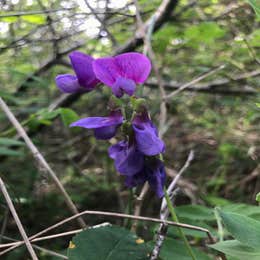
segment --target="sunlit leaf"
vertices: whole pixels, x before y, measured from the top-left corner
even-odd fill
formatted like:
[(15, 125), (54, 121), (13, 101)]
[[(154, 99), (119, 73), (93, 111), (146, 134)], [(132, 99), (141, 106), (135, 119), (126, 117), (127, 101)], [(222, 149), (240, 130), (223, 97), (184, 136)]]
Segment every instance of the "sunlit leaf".
[(8, 17), (2, 17), (0, 20), (1, 21), (9, 23), (13, 23), (17, 21), (18, 19), (18, 17), (16, 16), (12, 16)]
[(45, 16), (43, 15), (36, 14), (34, 15), (30, 15), (22, 16), (22, 19), (27, 22), (29, 22), (35, 24), (44, 24), (45, 22)]

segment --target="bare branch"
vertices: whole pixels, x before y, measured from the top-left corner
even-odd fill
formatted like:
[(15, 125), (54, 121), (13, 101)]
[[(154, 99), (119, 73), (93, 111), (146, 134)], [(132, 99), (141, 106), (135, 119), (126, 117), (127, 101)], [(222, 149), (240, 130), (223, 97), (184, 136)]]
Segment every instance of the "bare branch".
[[(149, 186), (147, 181), (142, 188), (142, 189), (139, 196), (136, 199), (135, 203), (134, 216), (138, 216), (140, 215), (143, 202), (145, 196), (149, 189)], [(135, 220), (132, 225), (131, 230), (131, 231), (136, 232), (138, 222), (139, 221)]]
[[(64, 255), (48, 249), (38, 246), (34, 244), (32, 244), (32, 247), (40, 251), (42, 251), (50, 255), (52, 255), (58, 257), (62, 259), (68, 259), (68, 257)], [(1, 236), (1, 238), (12, 241), (15, 241), (15, 243), (10, 243), (9, 246), (12, 246), (16, 244), (22, 242), (18, 240), (7, 236)], [(4, 245), (8, 245), (7, 243)], [(32, 240), (31, 242), (33, 242)]]
[[(207, 234), (210, 239), (212, 239), (212, 236), (209, 230), (199, 227), (187, 224), (181, 223), (177, 223), (172, 221), (162, 220), (157, 218), (153, 218), (140, 216), (136, 216), (125, 214), (113, 212), (95, 211), (84, 211), (82, 212), (74, 215), (59, 222), (54, 225), (49, 227), (42, 231), (28, 238), (31, 241), (40, 236), (46, 233), (51, 230), (80, 217), (84, 215), (93, 215), (110, 216), (118, 218), (124, 218), (135, 219), (144, 221), (148, 221), (156, 223), (162, 223), (174, 226), (190, 229), (199, 231), (204, 232)], [(1, 256), (10, 251), (24, 244), (24, 241), (20, 241), (19, 244), (16, 244), (5, 250), (1, 252), (0, 251), (0, 256)], [(5, 244), (4, 244), (0, 246), (0, 248), (5, 246)]]
[(166, 97), (165, 95), (165, 99), (167, 99), (171, 98), (176, 95), (182, 91), (186, 88), (200, 81), (213, 74), (214, 74), (220, 70), (224, 69), (225, 67), (225, 65), (222, 65), (217, 68), (210, 71), (203, 75), (198, 77), (191, 81), (178, 88), (179, 89), (175, 91), (170, 94), (169, 93)]
[(29, 240), (27, 235), (19, 218), (16, 212), (15, 208), (11, 199), (6, 188), (4, 183), (0, 177), (0, 187), (2, 192), (4, 196), (8, 206), (12, 214), (20, 233), (23, 238), (27, 248), (33, 260), (38, 260), (38, 258)]

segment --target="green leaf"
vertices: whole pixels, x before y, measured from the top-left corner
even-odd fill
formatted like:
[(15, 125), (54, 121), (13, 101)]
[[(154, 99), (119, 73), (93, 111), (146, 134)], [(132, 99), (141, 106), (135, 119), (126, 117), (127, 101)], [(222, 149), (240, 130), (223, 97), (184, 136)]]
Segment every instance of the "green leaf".
[(63, 123), (65, 126), (69, 126), (72, 122), (76, 121), (80, 118), (79, 117), (76, 112), (71, 109), (67, 108), (60, 108), (59, 110)]
[[(182, 229), (185, 235), (188, 236), (198, 238), (203, 238), (207, 237), (207, 236), (206, 232), (198, 231), (199, 230), (186, 229), (184, 228)], [(185, 219), (185, 222), (186, 224), (195, 225), (199, 227), (205, 228), (207, 229), (213, 234), (215, 231), (212, 227), (202, 222), (195, 220), (189, 220), (189, 221)], [(168, 228), (167, 236), (173, 238), (179, 237), (179, 232), (177, 227), (174, 227), (172, 226)]]
[(55, 111), (50, 111), (47, 109), (41, 109), (41, 110), (37, 112), (37, 116), (39, 120), (45, 119), (43, 120), (49, 120), (53, 119), (59, 115), (60, 113), (60, 109), (54, 110)]
[(233, 257), (236, 257), (236, 259), (243, 260), (247, 259), (254, 260), (259, 260), (260, 258), (260, 249), (255, 249), (243, 244), (240, 242), (236, 240), (231, 240), (227, 241), (219, 242), (213, 245), (210, 245), (208, 246), (216, 250)]
[(6, 22), (9, 23), (13, 23), (17, 21), (18, 19), (19, 18), (15, 16), (12, 16), (8, 17), (2, 17), (0, 21)]
[[(169, 238), (166, 238), (161, 249), (160, 256), (161, 259), (164, 260), (176, 259), (177, 260), (190, 260), (191, 258), (189, 254), (188, 255), (187, 250), (183, 242), (181, 242), (181, 241)], [(192, 249), (195, 255), (198, 260), (210, 260), (211, 258), (203, 252), (199, 250), (196, 248), (192, 247)]]
[(224, 223), (227, 230), (239, 241), (251, 247), (258, 248), (260, 247), (260, 221), (257, 221), (251, 218), (238, 214), (229, 212), (225, 212), (221, 210), (219, 210), (220, 215)]
[(8, 148), (2, 147), (0, 147), (0, 155), (9, 156), (22, 156), (23, 154), (23, 153), (18, 151), (12, 150)]
[(256, 105), (259, 109), (260, 107), (260, 103), (256, 103)]
[(249, 38), (249, 44), (253, 47), (260, 47), (260, 29), (257, 29), (253, 31)]
[(214, 214), (213, 210), (204, 206), (200, 205), (183, 205), (185, 206), (180, 206), (176, 207), (176, 214), (181, 218), (185, 218), (195, 220), (209, 220), (207, 221), (215, 220)]
[(248, 0), (249, 3), (253, 8), (258, 18), (259, 16), (260, 18), (260, 4), (259, 0)]
[(0, 145), (9, 146), (22, 146), (25, 144), (22, 142), (14, 139), (8, 138), (1, 138), (0, 136)]
[(227, 205), (220, 208), (224, 211), (231, 212), (241, 214), (239, 215), (244, 215), (260, 221), (260, 208), (257, 206), (249, 205), (241, 203), (234, 203)]
[(231, 203), (231, 201), (224, 199), (223, 198), (211, 195), (206, 194), (208, 195), (204, 196), (203, 195), (203, 199), (210, 204), (210, 205), (215, 207), (216, 206), (223, 206), (227, 205)]
[(256, 196), (256, 201), (260, 202), (260, 191)]
[(82, 232), (75, 236), (70, 244), (68, 251), (68, 256), (69, 260), (89, 260), (87, 259), (96, 260), (120, 260), (124, 259), (131, 260), (141, 260), (148, 259), (148, 249), (144, 243), (137, 243), (137, 237), (132, 233), (130, 231), (120, 227), (114, 226), (107, 226), (98, 228), (88, 229)]
[(43, 24), (45, 23), (45, 19), (44, 15), (34, 14), (36, 15), (30, 15), (22, 16), (22, 20), (35, 24)]

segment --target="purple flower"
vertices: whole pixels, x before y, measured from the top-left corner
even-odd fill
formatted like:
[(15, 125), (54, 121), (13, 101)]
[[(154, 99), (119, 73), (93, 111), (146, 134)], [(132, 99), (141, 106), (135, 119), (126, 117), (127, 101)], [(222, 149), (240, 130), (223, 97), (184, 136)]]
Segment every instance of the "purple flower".
[(133, 120), (132, 124), (134, 131), (135, 135), (135, 139), (139, 151), (148, 156), (153, 156), (161, 153), (164, 152), (165, 148), (164, 142), (158, 137), (158, 132), (156, 128), (151, 121), (149, 117), (147, 112), (145, 111), (140, 114), (136, 115)]
[(117, 128), (121, 125), (123, 121), (123, 117), (120, 110), (116, 110), (118, 111), (113, 111), (111, 112), (109, 117), (90, 117), (81, 119), (71, 124), (70, 126), (73, 127), (77, 126), (89, 129), (94, 129), (94, 133), (96, 138), (98, 139), (102, 139), (104, 140), (112, 138), (116, 133)]
[(136, 145), (134, 143), (130, 145), (127, 141), (120, 141), (120, 142), (114, 145), (110, 146), (109, 150), (109, 154), (110, 158), (114, 159), (114, 162), (116, 170), (123, 175), (132, 176), (137, 173), (143, 168), (144, 162), (144, 155), (141, 153), (136, 149)]
[(130, 187), (134, 187), (138, 185), (142, 184), (147, 181), (153, 190), (159, 198), (163, 197), (164, 193), (163, 189), (166, 178), (166, 176), (165, 169), (163, 164), (159, 159), (153, 158), (152, 159), (148, 159), (145, 163), (144, 168), (138, 173), (134, 175), (126, 177), (125, 182), (126, 186)]
[(74, 75), (68, 74), (58, 75), (55, 80), (56, 80), (56, 84), (61, 91), (67, 93), (84, 92), (91, 91), (99, 82), (94, 73), (92, 66), (94, 59), (90, 56), (78, 51), (74, 51), (69, 55), (73, 69), (74, 69), (76, 76)]
[(118, 97), (121, 97), (125, 93), (129, 95), (133, 95), (137, 84), (142, 83), (146, 80), (150, 72), (151, 68), (151, 64), (149, 59), (144, 55), (139, 53), (131, 52), (112, 57), (108, 57), (96, 59), (93, 63), (93, 68), (97, 78), (102, 82), (112, 88), (113, 93)]

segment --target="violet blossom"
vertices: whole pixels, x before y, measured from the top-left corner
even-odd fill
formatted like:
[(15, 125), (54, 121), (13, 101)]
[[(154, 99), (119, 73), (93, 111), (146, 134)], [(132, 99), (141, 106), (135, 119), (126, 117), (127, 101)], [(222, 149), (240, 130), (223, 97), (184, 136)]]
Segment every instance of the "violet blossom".
[(166, 175), (164, 166), (161, 160), (160, 160), (156, 158), (148, 158), (150, 159), (146, 160), (144, 166), (141, 171), (133, 175), (130, 175), (126, 177), (125, 182), (126, 186), (130, 187), (130, 188), (143, 184), (144, 184), (147, 180), (151, 188), (156, 194), (159, 198), (163, 197), (164, 193), (163, 189), (166, 178)]
[(148, 156), (152, 156), (157, 155), (163, 152), (164, 152), (165, 148), (164, 142), (158, 137), (158, 133), (157, 129), (154, 125), (150, 119), (147, 111), (146, 110), (136, 115), (133, 120), (132, 124), (135, 135), (135, 139), (139, 151)]
[(144, 55), (139, 53), (133, 52), (129, 52), (112, 57), (108, 57), (96, 59), (93, 63), (94, 72), (97, 78), (103, 83), (107, 85), (112, 88), (114, 95), (118, 97), (122, 97), (124, 93), (128, 94), (131, 97), (134, 93), (136, 88), (136, 84), (144, 83), (150, 73), (151, 69), (151, 64), (149, 59)]
[(144, 162), (144, 155), (140, 152), (138, 151), (136, 146), (134, 143), (130, 145), (127, 141), (120, 141), (120, 142), (114, 145), (110, 146), (109, 150), (108, 151), (110, 158), (114, 159), (114, 161), (115, 167), (118, 172), (123, 175), (132, 176), (137, 173), (143, 168)]
[(87, 92), (93, 90), (93, 89), (99, 82), (94, 73), (92, 66), (94, 59), (90, 56), (78, 51), (74, 51), (69, 55), (71, 63), (76, 75), (68, 74), (66, 74), (58, 75), (55, 80), (56, 80), (56, 84), (61, 91), (66, 93)]
[(102, 139), (104, 140), (112, 138), (116, 133), (117, 128), (121, 125), (123, 121), (123, 117), (121, 111), (119, 110), (115, 110), (117, 111), (111, 111), (110, 115), (107, 117), (90, 117), (81, 119), (75, 122), (70, 125), (72, 127), (81, 127), (94, 130), (94, 134), (97, 139)]

